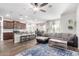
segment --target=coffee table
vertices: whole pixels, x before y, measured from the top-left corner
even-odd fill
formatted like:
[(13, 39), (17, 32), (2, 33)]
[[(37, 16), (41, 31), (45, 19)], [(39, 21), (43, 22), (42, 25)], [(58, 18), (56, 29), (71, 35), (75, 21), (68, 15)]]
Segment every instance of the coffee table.
[(48, 41), (49, 46), (54, 47), (65, 48), (67, 48), (67, 41), (55, 39), (49, 39), (49, 43)]
[(36, 38), (37, 43), (44, 43), (42, 44), (48, 43), (49, 38), (48, 37), (38, 36)]

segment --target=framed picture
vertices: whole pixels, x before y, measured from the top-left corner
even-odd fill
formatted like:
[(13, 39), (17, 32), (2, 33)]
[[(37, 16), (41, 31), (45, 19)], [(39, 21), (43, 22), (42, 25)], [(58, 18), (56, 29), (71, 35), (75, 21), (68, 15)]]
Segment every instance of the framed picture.
[(69, 19), (68, 22), (68, 28), (69, 30), (73, 30), (76, 26), (76, 21), (72, 19)]

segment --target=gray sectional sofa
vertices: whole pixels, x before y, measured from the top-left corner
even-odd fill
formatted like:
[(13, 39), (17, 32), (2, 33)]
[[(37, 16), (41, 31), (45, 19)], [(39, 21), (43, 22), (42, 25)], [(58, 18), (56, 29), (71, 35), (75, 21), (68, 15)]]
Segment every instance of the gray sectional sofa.
[(51, 33), (47, 34), (42, 35), (48, 37), (51, 39), (51, 38), (54, 39), (60, 40), (67, 41), (67, 45), (70, 46), (74, 47), (78, 47), (78, 38), (76, 34), (63, 33)]

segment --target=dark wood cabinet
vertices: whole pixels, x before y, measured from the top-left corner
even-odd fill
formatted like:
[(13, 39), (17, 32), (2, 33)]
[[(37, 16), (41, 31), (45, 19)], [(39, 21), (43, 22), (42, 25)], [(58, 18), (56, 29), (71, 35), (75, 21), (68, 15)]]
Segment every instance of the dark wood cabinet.
[[(3, 26), (4, 30), (7, 29), (26, 29), (26, 24), (24, 23), (19, 22), (21, 21), (3, 21)], [(5, 40), (14, 39), (14, 33), (12, 32), (4, 32), (3, 35), (3, 39)]]
[(18, 21), (4, 21), (3, 24), (4, 22), (3, 26), (4, 24), (4, 29), (15, 29), (13, 28), (18, 29), (26, 29), (26, 24), (24, 23), (22, 23)]
[(19, 24), (21, 25), (20, 29), (26, 29), (26, 24), (22, 23)]
[(3, 34), (3, 39), (5, 40), (14, 39), (14, 33), (12, 32), (6, 32), (4, 33)]
[(13, 21), (4, 21), (3, 24), (3, 28), (6, 29), (13, 29)]
[(19, 26), (19, 21), (14, 21), (14, 27), (15, 29), (19, 29), (20, 25)]
[(26, 24), (22, 23), (18, 21), (14, 21), (14, 28), (17, 29), (26, 29)]

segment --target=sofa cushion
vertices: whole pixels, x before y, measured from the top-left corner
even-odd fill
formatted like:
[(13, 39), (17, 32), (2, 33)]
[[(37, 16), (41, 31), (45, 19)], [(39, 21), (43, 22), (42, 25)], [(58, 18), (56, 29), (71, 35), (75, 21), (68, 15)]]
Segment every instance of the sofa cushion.
[(64, 40), (68, 41), (70, 36), (66, 33), (63, 33), (62, 36), (63, 40)]
[(68, 38), (68, 40), (73, 40), (74, 39), (74, 35), (72, 33)]
[(47, 36), (50, 38), (55, 38), (56, 37), (54, 33), (52, 33)]
[(58, 38), (62, 38), (62, 33), (56, 33), (55, 37)]

